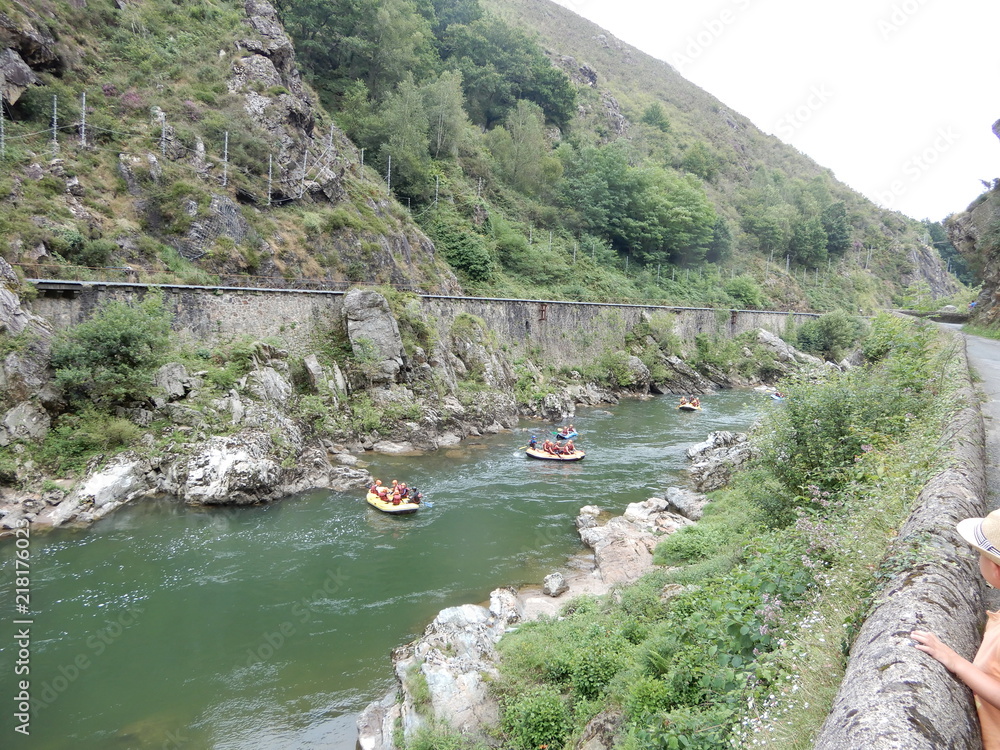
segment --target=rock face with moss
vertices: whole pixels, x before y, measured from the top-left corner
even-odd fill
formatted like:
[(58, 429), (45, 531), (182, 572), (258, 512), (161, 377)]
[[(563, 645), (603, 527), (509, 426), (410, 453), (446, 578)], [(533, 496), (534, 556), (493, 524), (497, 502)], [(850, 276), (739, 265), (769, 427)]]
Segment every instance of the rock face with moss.
[[(1000, 306), (997, 301), (1000, 288), (1000, 183), (996, 179), (991, 188), (982, 194), (963, 211), (949, 216), (944, 222), (949, 239), (970, 266), (982, 279), (982, 288), (978, 298), (975, 313), (976, 320), (986, 325), (995, 325), (1000, 317)], [(993, 132), (1000, 138), (1000, 119), (993, 126)]]

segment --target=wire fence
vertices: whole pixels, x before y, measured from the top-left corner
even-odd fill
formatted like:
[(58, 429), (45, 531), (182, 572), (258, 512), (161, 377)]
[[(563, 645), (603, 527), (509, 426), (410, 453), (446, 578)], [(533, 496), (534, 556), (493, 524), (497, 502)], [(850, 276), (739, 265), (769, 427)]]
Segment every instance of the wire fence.
[[(117, 139), (125, 140), (145, 153), (157, 152), (175, 168), (203, 178), (212, 177), (223, 187), (228, 187), (231, 167), (228, 130), (222, 133), (221, 144), (199, 140), (194, 146), (184, 145), (164, 110), (158, 106), (150, 107), (154, 118), (147, 127), (138, 130), (120, 129), (103, 126), (87, 118), (95, 112), (94, 100), (88, 105), (86, 92), (82, 92), (79, 105), (64, 111), (57, 95), (53, 95), (50, 125), (44, 129), (26, 130), (15, 121), (7, 119), (5, 109), (0, 107), (0, 162), (8, 162), (21, 155), (18, 146), (25, 146), (38, 153), (48, 150), (51, 158), (56, 159), (67, 149), (112, 154), (117, 158), (131, 149), (104, 145)], [(257, 170), (242, 170), (249, 180), (260, 179), (259, 194), (251, 195), (260, 204), (285, 203), (303, 198), (310, 183), (319, 180), (345, 162), (341, 150), (335, 147), (335, 127), (331, 124), (327, 132), (319, 137), (304, 137), (301, 142), (302, 156), (275, 174), (274, 150), (270, 149), (267, 164), (260, 164)], [(363, 151), (355, 151), (348, 162), (363, 168)], [(106, 113), (120, 120), (120, 114), (109, 107)]]
[[(18, 146), (26, 145), (37, 153), (48, 149), (55, 159), (66, 149), (111, 154), (117, 159), (124, 154), (152, 153), (156, 151), (176, 169), (187, 171), (203, 179), (214, 179), (224, 188), (228, 185), (230, 174), (229, 131), (223, 132), (221, 144), (213, 144), (222, 154), (213, 153), (200, 138), (194, 147), (182, 143), (164, 109), (152, 106), (153, 118), (143, 129), (110, 128), (95, 122), (87, 114), (96, 111), (92, 96), (90, 104), (84, 91), (77, 106), (68, 107), (53, 94), (49, 128), (30, 130), (6, 118), (6, 113), (0, 107), (0, 166), (24, 155)], [(291, 164), (286, 160), (276, 179), (273, 150), (268, 156), (266, 172), (263, 163), (257, 171), (242, 169), (247, 180), (240, 187), (241, 196), (259, 205), (291, 202), (301, 199), (311, 184), (346, 162), (335, 142), (335, 127), (331, 124), (328, 131), (320, 137), (303, 139), (301, 160)], [(338, 291), (363, 282), (243, 275), (214, 276), (220, 284), (233, 287), (303, 289)], [(28, 263), (21, 266), (39, 278), (52, 278), (68, 273), (82, 277), (78, 280), (132, 281), (137, 271), (62, 265), (38, 265)], [(832, 268), (821, 278), (819, 270), (793, 269), (787, 256), (783, 263), (785, 276), (792, 277), (804, 286), (826, 286)], [(693, 272), (700, 279), (700, 270), (670, 268), (669, 276), (657, 265), (655, 273), (657, 288), (667, 281), (688, 284)], [(573, 264), (578, 256), (596, 261), (596, 244), (584, 249), (574, 240), (572, 250)], [(376, 175), (368, 169), (368, 176), (382, 182), (387, 196), (391, 194), (391, 165), (384, 175)], [(762, 279), (770, 279), (782, 264), (769, 257)], [(635, 276), (641, 269), (629, 269), (628, 254), (615, 266), (627, 276)], [(351, 165), (364, 171), (364, 149), (356, 149), (352, 155)], [(433, 202), (410, 214), (416, 218), (433, 209), (439, 200), (437, 183)], [(641, 304), (646, 300), (605, 298), (597, 302)], [(422, 286), (410, 284), (387, 284), (408, 291), (431, 291)], [(128, 140), (132, 149), (107, 145), (116, 139)], [(866, 270), (871, 260), (872, 248), (866, 248), (864, 264)], [(147, 275), (145, 283), (171, 283)], [(253, 190), (253, 180), (267, 181), (260, 186), (259, 194)], [(118, 116), (109, 104), (106, 112)], [(553, 239), (549, 231), (548, 245), (552, 249)]]

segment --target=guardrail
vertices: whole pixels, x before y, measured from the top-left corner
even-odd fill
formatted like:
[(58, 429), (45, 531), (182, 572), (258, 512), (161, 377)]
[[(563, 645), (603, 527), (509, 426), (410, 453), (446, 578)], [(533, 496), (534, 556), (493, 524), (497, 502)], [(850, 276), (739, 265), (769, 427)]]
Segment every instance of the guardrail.
[[(19, 263), (15, 265), (25, 273), (24, 281), (33, 285), (40, 291), (72, 293), (86, 286), (112, 286), (153, 287), (168, 289), (214, 291), (243, 291), (250, 290), (268, 293), (283, 292), (343, 294), (350, 289), (361, 287), (382, 288), (387, 287), (429, 298), (549, 304), (595, 305), (602, 306), (653, 308), (675, 311), (690, 310), (767, 313), (818, 317), (818, 314), (792, 311), (697, 307), (672, 304), (666, 300), (637, 300), (630, 298), (605, 298), (594, 300), (499, 298), (449, 294), (431, 285), (395, 284), (379, 282), (343, 281), (328, 279), (304, 278), (262, 277), (250, 275), (212, 275), (213, 284), (184, 284), (126, 266), (118, 267), (93, 267)], [(75, 268), (78, 272), (70, 273)]]

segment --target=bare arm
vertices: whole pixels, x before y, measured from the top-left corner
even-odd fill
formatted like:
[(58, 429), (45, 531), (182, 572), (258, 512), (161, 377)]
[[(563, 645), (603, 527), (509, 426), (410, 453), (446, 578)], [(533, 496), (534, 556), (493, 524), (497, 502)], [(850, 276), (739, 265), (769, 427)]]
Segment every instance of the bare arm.
[(909, 635), (916, 643), (915, 648), (928, 654), (940, 662), (979, 697), (994, 707), (1000, 708), (1000, 681), (986, 673), (939, 640), (936, 635), (928, 631), (915, 630)]

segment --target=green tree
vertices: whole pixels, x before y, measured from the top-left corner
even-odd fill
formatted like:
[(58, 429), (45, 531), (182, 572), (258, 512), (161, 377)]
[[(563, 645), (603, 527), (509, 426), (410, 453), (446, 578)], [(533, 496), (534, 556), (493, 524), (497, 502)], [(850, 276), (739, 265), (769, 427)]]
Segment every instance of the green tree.
[(163, 306), (162, 294), (149, 294), (138, 305), (112, 301), (100, 306), (89, 319), (57, 336), (53, 343), (51, 360), (55, 373), (55, 381), (62, 389), (71, 403), (80, 404), (89, 402), (104, 410), (145, 400), (152, 392), (152, 373), (162, 362), (162, 357), (169, 346), (170, 316)]
[(726, 259), (731, 255), (733, 243), (733, 235), (728, 221), (719, 215), (713, 228), (711, 241), (706, 256), (705, 260), (710, 263), (718, 263)]
[(449, 26), (453, 24), (461, 24), (468, 25), (482, 18), (484, 14), (483, 10), (478, 0), (431, 0), (434, 14), (434, 33), (439, 36)]
[(850, 247), (850, 227), (848, 222), (844, 203), (840, 201), (826, 205), (823, 209), (821, 215), (822, 227), (827, 237), (826, 249), (830, 254), (841, 255)]
[(669, 132), (670, 128), (670, 124), (663, 107), (660, 102), (653, 102), (645, 109), (641, 119), (642, 122), (651, 126), (662, 132)]
[(823, 228), (821, 218), (816, 214), (803, 216), (794, 224), (789, 248), (793, 258), (798, 262), (809, 268), (816, 268), (827, 260), (827, 236)]
[(520, 100), (516, 108), (509, 113), (503, 126), (499, 126), (487, 135), (488, 146), (497, 163), (497, 168), (502, 177), (516, 189), (525, 194), (537, 194), (541, 191), (544, 174), (544, 165), (549, 156), (549, 148), (544, 129), (544, 117), (540, 107), (532, 102)]
[(464, 109), (464, 96), (462, 90), (461, 72), (455, 71), (446, 71), (435, 79), (425, 83), (421, 87), (426, 115), (428, 119), (431, 155), (436, 159), (447, 157), (455, 158), (458, 154), (461, 135), (470, 125)]
[(575, 108), (575, 95), (567, 77), (553, 67), (537, 44), (518, 29), (492, 17), (484, 17), (467, 24), (452, 24), (445, 29), (439, 41), (439, 53), (444, 63), (462, 72), (468, 111), (473, 122), (488, 128), (503, 120), (519, 99), (534, 101), (545, 112), (546, 118), (562, 127), (569, 122)]
[(718, 173), (718, 158), (702, 141), (697, 141), (686, 149), (681, 160), (681, 167), (685, 170), (692, 173), (705, 180), (712, 181)]
[(376, 96), (410, 76), (420, 80), (432, 71), (437, 64), (437, 55), (434, 46), (434, 36), (426, 19), (418, 13), (416, 4), (411, 0), (377, 0), (372, 26), (368, 29), (370, 41), (367, 58), (364, 62), (364, 77), (370, 91), (375, 92)]
[(390, 179), (392, 187), (403, 194), (419, 198), (425, 194), (430, 166), (428, 133), (429, 123), (420, 91), (411, 78), (406, 78), (387, 99), (384, 109), (384, 128), (388, 136), (379, 151), (380, 170), (387, 171), (391, 163)]
[(338, 97), (355, 81), (362, 80), (373, 97), (379, 100), (408, 74), (420, 79), (434, 70), (437, 58), (430, 22), (418, 12), (418, 6), (411, 0), (278, 0), (277, 7), (285, 27), (295, 40), (297, 55), (317, 87)]

